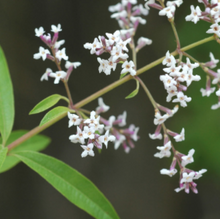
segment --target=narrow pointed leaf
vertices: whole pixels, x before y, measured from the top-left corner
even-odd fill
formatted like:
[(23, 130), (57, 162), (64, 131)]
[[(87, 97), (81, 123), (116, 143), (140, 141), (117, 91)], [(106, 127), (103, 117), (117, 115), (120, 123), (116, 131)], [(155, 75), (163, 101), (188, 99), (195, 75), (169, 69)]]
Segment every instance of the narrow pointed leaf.
[(55, 95), (52, 95), (46, 98), (40, 102), (31, 110), (29, 114), (34, 114), (42, 112), (48, 109), (56, 104), (60, 99), (62, 99), (66, 98), (62, 96), (57, 94), (53, 94)]
[(136, 89), (125, 98), (126, 99), (132, 98), (133, 97), (137, 95), (139, 90), (139, 82), (140, 81), (136, 80)]
[(6, 60), (2, 48), (0, 47), (0, 96), (0, 132), (4, 141), (2, 143), (4, 146), (11, 132), (14, 120), (14, 101), (13, 90), (10, 76)]
[[(48, 137), (38, 134), (27, 140), (18, 146), (11, 150), (10, 151), (3, 164), (1, 168), (0, 169), (0, 173), (3, 172), (4, 172), (10, 169), (20, 162), (21, 161), (17, 158), (13, 156), (11, 156), (12, 153), (17, 152), (23, 150), (40, 151), (44, 149), (49, 145), (50, 141), (50, 140)], [(6, 145), (8, 145), (28, 132), (27, 130), (15, 130), (17, 131), (13, 131), (9, 137), (6, 143)], [(0, 144), (2, 139), (0, 137)]]
[(7, 155), (8, 149), (9, 148), (2, 146), (4, 145), (0, 145), (0, 169), (1, 167), (4, 162)]
[(120, 79), (126, 76), (128, 72), (124, 73), (120, 75)]
[(52, 120), (56, 120), (59, 117), (64, 114), (67, 114), (68, 111), (70, 111), (70, 109), (66, 107), (60, 106), (58, 107), (57, 107), (51, 110), (45, 115), (41, 121), (39, 126), (41, 126), (46, 123)]
[(54, 158), (40, 153), (28, 151), (20, 151), (22, 152), (17, 152), (13, 155), (18, 158), (28, 166), (35, 171), (40, 175), (47, 181), (57, 190), (71, 202), (91, 215), (97, 219), (118, 219), (119, 217), (110, 203), (106, 198), (90, 180), (85, 177), (77, 171), (66, 164)]

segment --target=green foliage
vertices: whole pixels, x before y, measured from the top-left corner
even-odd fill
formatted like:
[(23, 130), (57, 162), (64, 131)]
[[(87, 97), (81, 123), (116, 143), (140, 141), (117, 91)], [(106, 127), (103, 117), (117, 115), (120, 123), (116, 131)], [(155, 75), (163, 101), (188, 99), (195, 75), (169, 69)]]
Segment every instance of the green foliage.
[(40, 123), (40, 127), (41, 126), (46, 123), (50, 121), (58, 119), (58, 118), (63, 116), (65, 113), (66, 115), (69, 110), (70, 112), (70, 109), (66, 107), (60, 106), (58, 107), (57, 107), (49, 111), (43, 118)]
[(14, 120), (14, 101), (13, 90), (9, 72), (6, 60), (2, 49), (0, 46), (0, 77), (1, 75), (0, 82), (0, 132), (4, 141), (2, 143), (4, 146), (11, 132)]
[(63, 98), (61, 95), (55, 94), (53, 95), (52, 95), (46, 98), (40, 102), (31, 110), (29, 114), (34, 114), (42, 112), (48, 109), (56, 104), (59, 100)]
[(140, 81), (136, 80), (136, 89), (131, 93), (127, 96), (126, 96), (125, 100), (126, 99), (132, 98), (138, 94), (139, 90), (139, 82)]
[(14, 156), (19, 159), (36, 172), (40, 175), (47, 181), (57, 190), (71, 202), (91, 215), (97, 219), (114, 219), (119, 218), (117, 214), (111, 204), (92, 182), (82, 175), (77, 171), (66, 164), (54, 158), (37, 152), (29, 151), (21, 151), (14, 153)]
[[(8, 170), (15, 166), (16, 164), (20, 162), (21, 161), (17, 158), (10, 155), (13, 154), (15, 152), (24, 151), (22, 150), (40, 151), (44, 149), (49, 145), (50, 141), (51, 140), (47, 137), (42, 135), (37, 135), (32, 137), (10, 151), (3, 164), (1, 168), (0, 169), (0, 173)], [(8, 145), (28, 132), (29, 131), (23, 130), (18, 130), (12, 132), (7, 141), (6, 145)], [(0, 152), (0, 164), (1, 162), (1, 150)], [(2, 141), (1, 137), (0, 139), (0, 143)]]
[(1, 167), (4, 162), (7, 155), (8, 149), (9, 148), (2, 146), (4, 145), (0, 145), (0, 169)]

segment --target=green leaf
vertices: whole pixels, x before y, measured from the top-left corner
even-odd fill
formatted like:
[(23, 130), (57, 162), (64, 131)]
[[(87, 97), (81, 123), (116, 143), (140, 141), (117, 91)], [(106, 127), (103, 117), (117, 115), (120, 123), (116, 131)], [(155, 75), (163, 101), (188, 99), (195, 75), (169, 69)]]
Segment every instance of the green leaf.
[(2, 136), (3, 140), (3, 144), (4, 146), (11, 132), (14, 120), (14, 102), (13, 89), (9, 72), (6, 60), (2, 49), (0, 46), (0, 77), (1, 75), (0, 82), (0, 132)]
[(126, 76), (128, 72), (127, 72), (125, 73), (124, 73), (120, 75), (120, 79), (121, 79)]
[(41, 126), (46, 123), (52, 120), (54, 120), (63, 115), (63, 114), (67, 114), (68, 111), (70, 111), (70, 109), (66, 107), (60, 106), (58, 107), (57, 107), (51, 110), (45, 115), (41, 121), (39, 126)]
[[(10, 151), (3, 164), (1, 168), (0, 169), (0, 173), (8, 170), (15, 166), (16, 164), (20, 162), (21, 161), (17, 158), (13, 156), (10, 156), (12, 153), (21, 151), (25, 150), (40, 151), (44, 149), (49, 145), (50, 141), (51, 140), (47, 137), (42, 135), (36, 135), (31, 138), (27, 140), (18, 146), (11, 150)], [(7, 141), (6, 145), (8, 145), (15, 141), (15, 140), (19, 138), (28, 132), (29, 131), (23, 130), (17, 130), (12, 132)], [(0, 137), (0, 143), (2, 139)]]
[(133, 97), (137, 95), (139, 90), (139, 81), (135, 79), (136, 81), (136, 89), (125, 98), (126, 99), (128, 99)]
[(60, 99), (65, 99), (63, 98), (67, 99), (66, 98), (60, 95), (56, 94), (55, 94), (53, 95), (52, 95), (46, 98), (40, 102), (31, 110), (29, 114), (34, 114), (42, 112), (48, 109), (56, 104)]
[(4, 162), (7, 155), (8, 149), (9, 148), (2, 146), (4, 145), (0, 145), (0, 169), (1, 167)]
[(117, 214), (111, 204), (92, 182), (77, 171), (66, 164), (54, 158), (40, 153), (28, 151), (24, 151), (13, 154), (28, 166), (35, 171), (54, 187), (57, 190), (71, 202), (91, 215), (97, 219), (115, 219), (119, 218)]

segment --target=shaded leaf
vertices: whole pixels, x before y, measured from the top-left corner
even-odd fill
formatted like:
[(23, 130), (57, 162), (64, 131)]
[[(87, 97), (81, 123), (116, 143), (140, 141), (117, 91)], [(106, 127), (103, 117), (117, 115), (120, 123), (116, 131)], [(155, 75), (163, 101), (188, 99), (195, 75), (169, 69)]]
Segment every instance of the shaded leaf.
[(0, 83), (0, 132), (4, 141), (2, 143), (4, 146), (11, 132), (14, 120), (14, 102), (13, 89), (9, 72), (6, 60), (2, 49), (0, 46), (0, 76), (1, 74)]
[(17, 152), (13, 155), (18, 158), (28, 166), (35, 171), (40, 175), (47, 181), (57, 190), (71, 202), (91, 215), (97, 219), (108, 219), (119, 218), (117, 214), (111, 204), (92, 182), (77, 171), (66, 164), (54, 158), (40, 153), (28, 151), (20, 151), (22, 152)]
[(56, 104), (59, 100), (63, 98), (61, 95), (55, 94), (53, 95), (52, 95), (46, 98), (40, 102), (31, 110), (29, 114), (34, 114), (42, 112), (48, 109)]
[[(50, 141), (51, 140), (47, 137), (42, 135), (36, 135), (31, 138), (27, 140), (18, 146), (11, 150), (10, 151), (3, 164), (1, 168), (0, 169), (0, 173), (8, 170), (15, 166), (16, 164), (20, 162), (21, 161), (17, 158), (13, 156), (10, 156), (12, 153), (21, 151), (25, 150), (40, 151), (44, 149), (49, 145)], [(15, 140), (19, 138), (28, 132), (29, 131), (23, 130), (17, 130), (12, 132), (7, 141), (6, 145), (8, 145), (15, 141)], [(0, 137), (0, 143), (2, 139)]]
[(140, 81), (136, 80), (136, 89), (131, 93), (127, 96), (126, 97), (125, 99), (128, 99), (133, 97), (137, 95), (139, 90), (139, 82)]
[(58, 107), (57, 107), (51, 110), (45, 115), (41, 121), (39, 126), (41, 126), (46, 123), (52, 120), (54, 120), (61, 116), (61, 115), (66, 114), (67, 114), (68, 111), (70, 111), (70, 109), (66, 107), (60, 106)]

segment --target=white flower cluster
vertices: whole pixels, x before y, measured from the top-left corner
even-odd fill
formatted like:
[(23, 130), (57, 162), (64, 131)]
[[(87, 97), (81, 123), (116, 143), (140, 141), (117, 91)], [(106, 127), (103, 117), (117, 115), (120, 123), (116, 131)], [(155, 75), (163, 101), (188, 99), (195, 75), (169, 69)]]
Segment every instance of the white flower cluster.
[(167, 0), (166, 7), (163, 8), (162, 6), (156, 3), (155, 4), (155, 0), (144, 0), (146, 1), (145, 6), (148, 10), (150, 9), (149, 6), (160, 10), (159, 13), (160, 16), (166, 16), (170, 19), (174, 17), (176, 8), (176, 6), (179, 7), (183, 2), (182, 0), (168, 1)]
[(206, 33), (214, 34), (220, 37), (220, 25), (218, 24), (220, 21), (220, 2), (217, 0), (211, 0), (210, 3), (206, 0), (198, 0), (198, 2), (203, 3), (205, 7), (204, 11), (201, 10), (199, 6), (196, 6), (196, 8), (192, 5), (190, 6), (191, 12), (191, 14), (186, 16), (186, 21), (191, 21), (195, 23), (196, 24), (199, 20), (203, 20), (207, 22), (212, 23), (209, 30), (206, 31)]
[[(97, 59), (100, 65), (98, 69), (99, 73), (103, 72), (107, 75), (111, 75), (111, 71), (115, 71), (118, 62), (123, 62), (121, 74), (127, 73), (129, 72), (132, 76), (136, 76), (136, 67), (133, 61), (128, 61), (128, 56), (127, 52), (128, 52), (127, 44), (130, 44), (130, 47), (134, 47), (134, 43), (131, 38), (134, 36), (139, 23), (144, 24), (146, 23), (146, 20), (140, 17), (139, 15), (148, 15), (148, 10), (144, 8), (142, 4), (132, 7), (132, 5), (138, 2), (135, 0), (122, 0), (122, 2), (115, 5), (109, 6), (109, 11), (112, 12), (111, 18), (115, 18), (118, 22), (122, 30), (118, 30), (113, 33), (106, 33), (107, 38), (103, 36), (98, 36), (100, 37), (94, 39), (93, 43), (88, 43), (84, 44), (84, 48), (89, 49), (91, 54), (95, 54), (98, 56), (105, 52), (111, 54), (108, 60), (98, 57)], [(150, 45), (153, 41), (144, 37), (140, 37), (137, 42), (136, 51), (137, 52), (146, 45)]]
[[(80, 143), (84, 150), (81, 155), (83, 157), (90, 156), (94, 156), (95, 154), (93, 150), (94, 146), (98, 148), (98, 149), (102, 149), (102, 143), (108, 148), (108, 141), (115, 142), (115, 150), (122, 144), (123, 148), (124, 148), (125, 152), (129, 152), (130, 147), (134, 147), (132, 140), (137, 141), (139, 137), (137, 135), (139, 128), (132, 125), (127, 129), (119, 129), (114, 127), (114, 125), (122, 126), (126, 125), (126, 112), (118, 116), (117, 119), (113, 116), (110, 117), (108, 121), (103, 118), (98, 114), (105, 112), (109, 110), (109, 106), (105, 105), (102, 98), (99, 98), (98, 100), (99, 106), (95, 109), (97, 110), (90, 113), (90, 118), (84, 119), (75, 114), (68, 113), (69, 123), (69, 127), (73, 126), (73, 125), (77, 126), (77, 132), (69, 137), (70, 141), (74, 143)], [(103, 136), (102, 134), (105, 129), (105, 133)]]
[(131, 38), (125, 39), (127, 40), (122, 40), (120, 31), (118, 30), (113, 33), (114, 34), (106, 33), (106, 34), (108, 38), (107, 40), (104, 36), (99, 36), (99, 39), (97, 38), (94, 39), (93, 43), (88, 43), (84, 44), (84, 48), (89, 49), (91, 54), (101, 55), (102, 53), (106, 52), (110, 54), (110, 58), (108, 60), (102, 59), (99, 56), (97, 59), (100, 64), (99, 69), (99, 73), (103, 72), (107, 75), (110, 75), (112, 70), (115, 71), (117, 63), (121, 61), (124, 61), (123, 66), (122, 64), (123, 69), (121, 72), (121, 74), (129, 71), (132, 76), (136, 75), (135, 65), (134, 65), (133, 61), (128, 62), (127, 59), (129, 57), (127, 53), (125, 52), (128, 52), (126, 45), (131, 42)]
[(35, 35), (41, 39), (50, 49), (52, 52), (52, 56), (48, 49), (44, 49), (44, 48), (40, 46), (39, 49), (39, 53), (35, 53), (33, 57), (34, 59), (38, 59), (42, 58), (44, 60), (49, 59), (53, 61), (59, 65), (60, 67), (61, 61), (62, 59), (66, 61), (65, 68), (66, 66), (67, 71), (60, 70), (55, 72), (54, 72), (49, 68), (47, 68), (45, 73), (41, 76), (41, 81), (46, 80), (48, 80), (48, 76), (49, 77), (55, 78), (54, 83), (54, 84), (58, 84), (61, 79), (66, 79), (67, 81), (74, 67), (75, 68), (76, 68), (82, 64), (79, 62), (70, 62), (68, 61), (68, 57), (66, 54), (66, 48), (60, 49), (59, 50), (60, 46), (64, 44), (65, 40), (62, 40), (58, 41), (59, 33), (61, 30), (62, 32), (61, 26), (59, 23), (58, 26), (52, 25), (51, 26), (51, 31), (54, 32), (54, 35), (51, 39), (51, 34), (45, 35), (44, 34), (45, 32), (43, 27), (38, 28), (35, 28)]
[[(167, 51), (166, 56), (162, 63), (163, 65), (167, 65), (167, 68), (162, 69), (168, 74), (162, 75), (161, 74), (160, 79), (164, 84), (164, 86), (167, 91), (168, 95), (166, 99), (167, 103), (168, 102), (173, 98), (172, 97), (176, 96), (176, 98), (172, 100), (172, 102), (180, 102), (181, 107), (186, 107), (187, 105), (186, 101), (187, 102), (191, 101), (191, 97), (186, 97), (188, 96), (184, 95), (183, 91), (187, 90), (187, 88), (191, 83), (193, 81), (198, 81), (202, 78), (201, 77), (197, 75), (193, 76), (193, 69), (199, 66), (199, 64), (197, 63), (192, 64), (188, 57), (186, 63), (181, 62), (180, 65), (176, 66), (177, 63), (175, 58)], [(179, 83), (186, 82), (187, 87), (184, 85)]]
[[(203, 169), (197, 172), (189, 169), (185, 167), (187, 164), (194, 162), (193, 156), (196, 150), (192, 149), (191, 149), (187, 155), (180, 153), (174, 149), (171, 142), (167, 136), (165, 136), (164, 141), (164, 146), (157, 146), (157, 149), (161, 151), (157, 153), (153, 156), (160, 158), (166, 157), (170, 157), (171, 155), (171, 150), (170, 152), (171, 148), (174, 154), (173, 160), (171, 164), (170, 169), (161, 169), (160, 172), (161, 174), (170, 176), (171, 177), (177, 173), (176, 164), (178, 164), (180, 169), (180, 173), (179, 188), (175, 189), (176, 193), (184, 189), (186, 193), (189, 193), (190, 188), (194, 193), (198, 193), (198, 191), (196, 188), (197, 184), (193, 182), (193, 180), (198, 179), (208, 170), (204, 169)], [(177, 139), (175, 140), (179, 139), (178, 141), (184, 140), (184, 130), (183, 128), (181, 134), (177, 135), (173, 138)], [(177, 134), (171, 132), (167, 134), (171, 134)]]
[[(211, 84), (216, 85), (217, 85), (218, 89), (215, 93), (217, 95), (218, 99), (218, 103), (211, 106), (211, 109), (215, 110), (216, 109), (220, 108), (220, 73), (220, 69), (217, 69), (217, 72), (210, 70), (216, 67), (216, 65), (219, 61), (217, 58), (216, 60), (214, 56), (210, 51), (210, 56), (211, 60), (202, 65), (207, 68), (206, 69), (206, 71), (208, 74), (206, 82), (206, 89), (202, 88), (200, 90), (202, 94), (202, 96), (206, 96), (209, 97), (216, 89), (216, 87), (211, 87)], [(212, 81), (211, 79), (212, 77)]]

